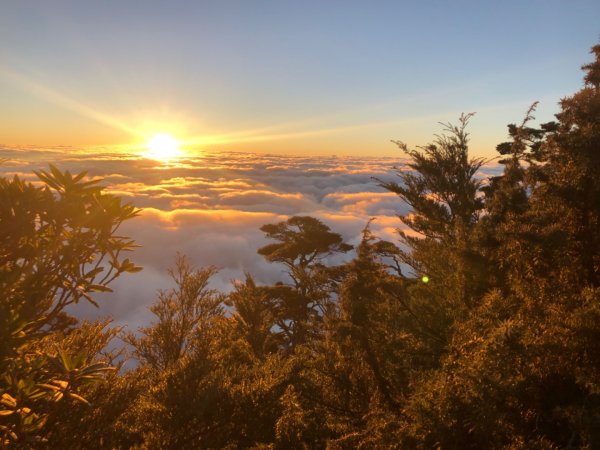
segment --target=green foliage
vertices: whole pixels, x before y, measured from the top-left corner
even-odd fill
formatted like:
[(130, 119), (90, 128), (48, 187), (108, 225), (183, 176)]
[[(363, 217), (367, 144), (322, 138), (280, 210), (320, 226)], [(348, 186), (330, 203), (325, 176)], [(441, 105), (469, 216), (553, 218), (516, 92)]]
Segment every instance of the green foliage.
[[(176, 288), (169, 293), (169, 314), (162, 314), (165, 294), (161, 293), (153, 311), (157, 312), (157, 320), (152, 327), (142, 329), (142, 337), (129, 337), (143, 363), (136, 371), (141, 375), (137, 378), (143, 387), (128, 410), (135, 411), (134, 421), (145, 448), (246, 448), (273, 441), (275, 425), (280, 409), (278, 399), (283, 394), (293, 366), (269, 342), (276, 337), (269, 330), (270, 317), (265, 307), (259, 304), (264, 298), (250, 277), (244, 284), (238, 284), (227, 303), (241, 307), (227, 318), (223, 313), (221, 298), (205, 288), (214, 269), (196, 270), (190, 267), (184, 258), (179, 258), (173, 274), (178, 283)], [(180, 346), (164, 345), (166, 337), (172, 338), (187, 335)], [(118, 421), (127, 421), (130, 411), (124, 411)], [(201, 289), (189, 289), (194, 285)]]
[(214, 290), (208, 289), (208, 283), (210, 278), (217, 270), (211, 267), (200, 270), (195, 270), (183, 255), (177, 255), (175, 269), (168, 271), (177, 286), (168, 292), (160, 291), (158, 300), (150, 309), (157, 319), (152, 326), (139, 328), (139, 336), (131, 333), (125, 334), (125, 340), (134, 347), (136, 356), (139, 360), (149, 363), (154, 369), (163, 370), (176, 363), (190, 351), (193, 345), (195, 334), (202, 333), (213, 318), (222, 314), (221, 299)]
[[(447, 350), (440, 367), (417, 383), (406, 408), (407, 420), (401, 439), (427, 447), (460, 448), (596, 448), (599, 444), (599, 416), (598, 377), (600, 366), (596, 357), (600, 329), (598, 325), (598, 214), (600, 206), (598, 152), (600, 137), (598, 133), (600, 92), (587, 78), (588, 84), (582, 91), (562, 101), (562, 112), (557, 115), (558, 123), (544, 124), (538, 130), (525, 126), (532, 118), (533, 106), (519, 127), (509, 127), (513, 142), (498, 149), (508, 156), (503, 176), (494, 180), (486, 191), (487, 216), (476, 226), (474, 234), (486, 255), (496, 266), (496, 273), (487, 280), (489, 291), (472, 311), (455, 321)], [(592, 71), (598, 66), (591, 64), (584, 67)]]
[[(465, 239), (470, 226), (478, 220), (478, 213), (483, 207), (481, 199), (476, 195), (482, 183), (474, 176), (483, 163), (480, 159), (468, 160), (468, 134), (465, 129), (472, 114), (467, 114), (460, 117), (460, 125), (456, 126), (449, 124), (445, 125), (445, 134), (439, 135), (433, 143), (418, 150), (409, 149), (405, 144), (399, 141), (393, 141), (412, 159), (407, 165), (413, 172), (399, 172), (402, 183), (381, 183), (383, 187), (398, 194), (412, 209), (410, 214), (401, 217), (402, 221), (413, 230), (427, 238), (438, 240), (447, 245), (453, 245)], [(409, 238), (409, 242), (415, 242)]]
[(245, 282), (238, 282), (234, 284), (234, 289), (227, 298), (227, 306), (233, 307), (232, 318), (235, 330), (250, 346), (255, 356), (262, 359), (268, 354), (276, 352), (282, 345), (281, 333), (277, 333), (273, 329), (276, 324), (277, 318), (276, 306), (272, 300), (271, 290), (265, 287), (257, 286), (254, 280), (250, 274), (246, 274)]
[(471, 307), (484, 290), (483, 281), (485, 277), (486, 264), (473, 239), (473, 232), (484, 206), (480, 193), (482, 182), (475, 176), (484, 161), (480, 159), (468, 159), (468, 134), (465, 128), (473, 114), (461, 115), (459, 126), (445, 125), (445, 133), (436, 137), (433, 143), (418, 150), (409, 149), (405, 144), (395, 141), (410, 158), (408, 166), (412, 171), (398, 173), (402, 182), (382, 182), (381, 186), (395, 193), (412, 208), (410, 213), (399, 218), (408, 227), (408, 231), (400, 231), (401, 238), (408, 251), (399, 252), (402, 261), (416, 277), (427, 276), (430, 281), (426, 286), (418, 283), (412, 286), (409, 301), (419, 310), (416, 314), (435, 328), (436, 339), (445, 340), (448, 328), (454, 319), (453, 315)]
[(122, 222), (135, 216), (137, 212), (131, 205), (122, 205), (119, 199), (103, 193), (96, 180), (85, 181), (85, 172), (74, 176), (67, 172), (63, 173), (51, 165), (50, 172), (37, 172), (43, 186), (26, 183), (17, 178), (0, 180), (0, 287), (3, 293), (0, 310), (0, 390), (2, 401), (0, 412), (0, 438), (3, 445), (27, 446), (43, 440), (43, 428), (56, 404), (88, 401), (78, 393), (84, 385), (102, 379), (109, 368), (104, 361), (94, 361), (95, 355), (84, 347), (70, 353), (56, 338), (56, 333), (67, 334), (76, 321), (66, 314), (65, 308), (83, 299), (95, 304), (92, 293), (110, 291), (108, 284), (121, 274), (141, 270), (121, 255), (133, 247), (133, 242), (115, 233)]

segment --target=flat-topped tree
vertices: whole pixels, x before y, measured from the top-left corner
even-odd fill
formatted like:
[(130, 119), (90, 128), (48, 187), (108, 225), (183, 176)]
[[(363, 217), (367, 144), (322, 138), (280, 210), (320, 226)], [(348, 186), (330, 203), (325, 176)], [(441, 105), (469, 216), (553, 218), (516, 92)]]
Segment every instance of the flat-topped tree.
[(335, 253), (345, 253), (352, 249), (351, 245), (344, 243), (340, 234), (332, 232), (329, 227), (317, 219), (309, 216), (293, 216), (286, 221), (263, 225), (260, 229), (265, 233), (266, 237), (278, 241), (260, 248), (257, 252), (271, 262), (278, 262), (284, 264), (292, 281), (292, 286), (278, 285), (271, 289), (272, 300), (280, 311), (278, 324), (292, 346), (305, 341), (308, 322), (320, 319), (325, 310), (330, 296), (333, 272), (322, 263), (325, 258)]
[(289, 220), (273, 224), (266, 224), (260, 228), (265, 234), (267, 238), (279, 241), (260, 248), (257, 252), (262, 255), (270, 262), (279, 262), (287, 266), (289, 275), (293, 281), (295, 288), (305, 296), (307, 292), (306, 278), (311, 270), (322, 266), (323, 259), (335, 253), (344, 253), (352, 249), (351, 245), (344, 243), (340, 234), (332, 232), (329, 227), (317, 219), (309, 216), (293, 216)]
[(265, 234), (267, 238), (279, 241), (260, 248), (258, 252), (271, 262), (279, 262), (284, 264), (290, 269), (292, 278), (294, 269), (299, 268), (305, 269), (334, 253), (339, 252), (345, 253), (354, 247), (344, 243), (341, 235), (330, 231), (330, 228), (317, 219), (309, 216), (294, 216), (286, 221), (275, 224), (266, 224), (260, 228)]

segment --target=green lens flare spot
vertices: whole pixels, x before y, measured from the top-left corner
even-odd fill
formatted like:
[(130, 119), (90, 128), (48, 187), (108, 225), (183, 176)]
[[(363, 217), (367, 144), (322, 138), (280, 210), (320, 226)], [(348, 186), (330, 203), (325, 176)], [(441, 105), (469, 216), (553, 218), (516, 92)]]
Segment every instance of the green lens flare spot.
[(422, 276), (421, 281), (424, 283), (428, 283), (429, 281), (429, 277), (427, 276)]

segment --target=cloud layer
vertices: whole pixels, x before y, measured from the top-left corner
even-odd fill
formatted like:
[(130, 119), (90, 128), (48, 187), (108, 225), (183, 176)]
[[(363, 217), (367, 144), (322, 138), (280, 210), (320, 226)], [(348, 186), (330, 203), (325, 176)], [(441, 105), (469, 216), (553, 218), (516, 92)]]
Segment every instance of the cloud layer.
[[(229, 290), (232, 280), (242, 278), (244, 271), (250, 271), (259, 283), (272, 283), (285, 278), (282, 267), (268, 263), (255, 251), (267, 243), (259, 229), (260, 225), (282, 221), (293, 215), (311, 215), (320, 219), (352, 244), (356, 244), (365, 225), (370, 218), (376, 218), (371, 227), (378, 236), (390, 240), (396, 240), (395, 229), (401, 225), (396, 215), (408, 212), (398, 197), (378, 186), (377, 179), (389, 181), (396, 179), (395, 168), (404, 166), (400, 158), (298, 157), (240, 153), (206, 153), (199, 157), (183, 159), (169, 165), (130, 156), (105, 153), (88, 154), (65, 148), (51, 151), (32, 149), (0, 149), (0, 158), (6, 160), (0, 167), (5, 176), (17, 175), (30, 180), (35, 180), (32, 170), (44, 169), (51, 163), (75, 173), (85, 170), (93, 177), (102, 177), (107, 190), (142, 209), (141, 215), (125, 224), (121, 231), (142, 246), (133, 255), (134, 262), (144, 267), (144, 271), (118, 279), (113, 286), (115, 292), (100, 299), (102, 303), (99, 311), (91, 307), (79, 308), (78, 313), (85, 316), (110, 315), (134, 328), (149, 321), (150, 315), (147, 308), (154, 302), (157, 290), (172, 287), (166, 271), (177, 252), (187, 255), (196, 266), (215, 265), (219, 270), (213, 281), (215, 288)], [(487, 168), (492, 174), (496, 168)]]

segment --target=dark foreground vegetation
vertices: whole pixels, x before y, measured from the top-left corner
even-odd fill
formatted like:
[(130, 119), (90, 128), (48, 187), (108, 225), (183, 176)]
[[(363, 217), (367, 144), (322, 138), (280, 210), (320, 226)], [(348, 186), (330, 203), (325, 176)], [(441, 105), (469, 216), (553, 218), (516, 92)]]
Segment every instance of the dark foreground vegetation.
[[(105, 291), (116, 276), (139, 269), (123, 256), (134, 244), (116, 233), (119, 225), (137, 214), (135, 209), (106, 194), (92, 181), (53, 169), (39, 174), (43, 187), (5, 179), (0, 180), (0, 444), (7, 448), (136, 448), (165, 449), (200, 448), (328, 448), (519, 449), (600, 448), (600, 46), (593, 47), (596, 60), (585, 66), (585, 88), (563, 101), (556, 122), (531, 127), (533, 107), (521, 124), (508, 126), (513, 141), (498, 146), (505, 172), (486, 182), (474, 177), (482, 162), (467, 158), (466, 115), (430, 145), (413, 151), (400, 144), (411, 159), (411, 172), (399, 172), (399, 183), (380, 182), (412, 207), (412, 213), (400, 219), (408, 226), (400, 247), (372, 236), (368, 225), (350, 263), (339, 266), (326, 265), (328, 255), (352, 250), (339, 235), (313, 217), (297, 217), (261, 228), (272, 243), (258, 250), (268, 261), (285, 266), (290, 278), (271, 286), (256, 285), (250, 273), (226, 295), (208, 288), (213, 268), (195, 269), (180, 255), (171, 273), (177, 287), (161, 294), (152, 308), (156, 322), (132, 335), (111, 327), (110, 321), (78, 323), (64, 308), (79, 301), (93, 301), (92, 292)], [(108, 350), (109, 341), (120, 334), (140, 364), (133, 370), (119, 371), (119, 352)]]

